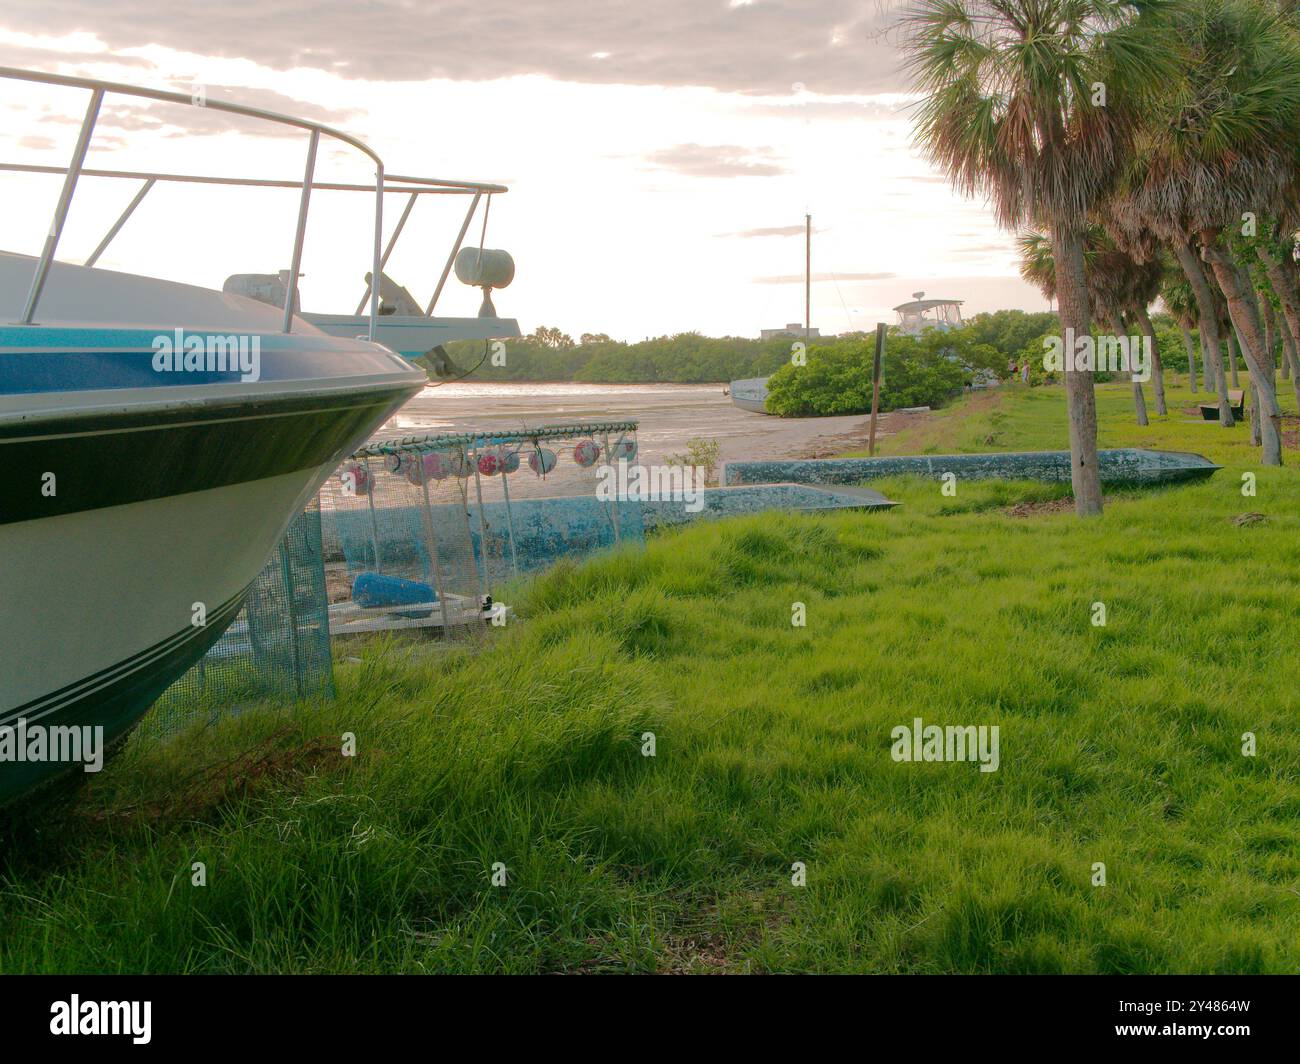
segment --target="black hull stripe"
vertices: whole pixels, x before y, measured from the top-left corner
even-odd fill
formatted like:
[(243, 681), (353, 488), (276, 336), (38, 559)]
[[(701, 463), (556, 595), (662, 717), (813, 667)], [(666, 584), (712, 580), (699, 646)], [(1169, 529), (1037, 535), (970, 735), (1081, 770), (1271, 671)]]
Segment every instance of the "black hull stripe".
[[(356, 405), (340, 407), (347, 397), (335, 396), (271, 404), (245, 403), (221, 412), (174, 410), (157, 423), (133, 424), (133, 416), (97, 420), (103, 431), (94, 435), (86, 418), (26, 425), (16, 430), (0, 429), (0, 461), (7, 483), (0, 500), (0, 526), (230, 486), (310, 469), (337, 461), (356, 447), (413, 392), (408, 386), (363, 398), (353, 397)], [(47, 473), (54, 473), (56, 494), (48, 498), (42, 494)]]
[[(147, 665), (119, 675), (105, 686), (71, 698), (60, 705), (55, 713), (43, 722), (45, 726), (103, 727), (105, 744), (110, 744), (127, 733), (171, 684), (206, 653), (223, 633), (225, 624), (209, 624), (206, 628), (190, 630), (162, 642), (173, 645), (162, 656), (152, 659)], [(0, 806), (59, 775), (84, 771), (81, 766), (62, 763), (27, 763), (1, 762), (0, 767)]]
[(240, 397), (207, 398), (201, 396), (173, 398), (170, 406), (163, 406), (158, 398), (137, 392), (131, 397), (142, 405), (138, 408), (79, 414), (40, 413), (21, 420), (0, 420), (0, 444), (30, 437), (44, 437), (106, 432), (126, 428), (155, 428), (211, 422), (257, 416), (278, 415), (343, 409), (380, 404), (395, 399), (401, 401), (420, 390), (418, 385), (394, 385), (390, 387), (342, 389), (282, 395), (263, 395), (252, 391)]
[(217, 633), (212, 642), (216, 641), (238, 614), (246, 594), (246, 589), (225, 602), (209, 615), (207, 625), (201, 628), (190, 626), (130, 657), (57, 690), (39, 697), (0, 715), (0, 725), (8, 724), (22, 717), (32, 722), (64, 708), (74, 701), (91, 696), (97, 691), (165, 657), (186, 643), (201, 639), (213, 630)]

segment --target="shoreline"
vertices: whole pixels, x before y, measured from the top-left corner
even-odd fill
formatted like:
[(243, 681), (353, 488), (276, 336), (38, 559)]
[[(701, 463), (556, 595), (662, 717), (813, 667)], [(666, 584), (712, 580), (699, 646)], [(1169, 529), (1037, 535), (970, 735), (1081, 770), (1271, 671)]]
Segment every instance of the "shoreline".
[[(869, 414), (806, 418), (783, 418), (747, 411), (735, 406), (721, 384), (616, 384), (505, 382), (460, 382), (430, 387), (411, 400), (375, 434), (375, 440), (410, 434), (472, 431), (487, 428), (516, 429), (547, 424), (593, 420), (637, 420), (641, 460), (654, 465), (685, 451), (690, 438), (714, 439), (720, 444), (719, 465), (729, 461), (828, 457), (867, 446)], [(881, 440), (930, 414), (895, 412), (878, 415), (877, 440)]]

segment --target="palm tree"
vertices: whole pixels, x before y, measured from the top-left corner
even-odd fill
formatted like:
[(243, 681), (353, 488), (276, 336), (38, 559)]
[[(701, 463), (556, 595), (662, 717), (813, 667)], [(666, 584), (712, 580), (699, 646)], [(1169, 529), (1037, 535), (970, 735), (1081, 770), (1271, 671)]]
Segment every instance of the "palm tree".
[(1114, 250), (1111, 259), (1115, 285), (1119, 287), (1117, 295), (1126, 312), (1136, 321), (1151, 348), (1153, 389), (1158, 416), (1166, 416), (1168, 412), (1164, 387), (1163, 368), (1158, 341), (1148, 309), (1158, 296), (1165, 271), (1163, 247), (1159, 238), (1153, 231), (1143, 227), (1126, 229), (1104, 211), (1097, 211), (1106, 243)]
[(1159, 344), (1149, 313), (1149, 307), (1158, 298), (1165, 268), (1162, 260), (1156, 253), (1143, 260), (1129, 259), (1130, 267), (1127, 274), (1128, 290), (1128, 305), (1151, 349), (1151, 370), (1156, 411), (1159, 416), (1167, 416), (1168, 412), (1163, 373), (1163, 366)]
[(1255, 250), (1271, 289), (1277, 300), (1279, 325), (1283, 341), (1284, 378), (1290, 375), (1300, 407), (1300, 329), (1300, 271), (1293, 253), (1295, 232), (1300, 226), (1300, 188), (1293, 188), (1286, 196), (1287, 210), (1275, 220), (1268, 235), (1255, 244)]
[[(1197, 327), (1196, 304), (1190, 285), (1181, 271), (1166, 268), (1159, 295), (1165, 307), (1179, 325), (1183, 338), (1188, 360), (1190, 388), (1193, 393), (1198, 392), (1195, 344), (1191, 331)], [(1204, 352), (1201, 360), (1205, 364)]]
[[(1100, 226), (1090, 225), (1084, 233), (1084, 278), (1091, 307), (1116, 340), (1128, 337), (1131, 331), (1126, 316), (1141, 327), (1145, 335), (1151, 336), (1152, 350), (1156, 350), (1153, 330), (1146, 308), (1154, 296), (1159, 281), (1152, 279), (1153, 265), (1139, 263), (1120, 250)], [(1056, 298), (1056, 274), (1051, 240), (1041, 232), (1028, 231), (1018, 238), (1021, 259), (1020, 273), (1025, 280), (1038, 287), (1049, 300)], [(1136, 419), (1139, 425), (1149, 424), (1141, 381), (1132, 380)], [(1163, 387), (1157, 387), (1159, 413), (1165, 413)]]
[(1020, 262), (1019, 271), (1022, 278), (1039, 289), (1049, 302), (1056, 300), (1056, 272), (1050, 237), (1042, 233), (1030, 230), (1022, 233), (1017, 238)]
[[(1084, 273), (1084, 237), (1087, 216), (1109, 190), (1129, 150), (1138, 115), (1161, 76), (1172, 71), (1169, 47), (1159, 26), (1140, 5), (1110, 0), (917, 0), (904, 17), (906, 63), (921, 97), (916, 128), (927, 155), (963, 194), (989, 196), (999, 223), (1006, 228), (1042, 227), (1050, 234), (1063, 339), (1089, 335), (1090, 309)], [(1096, 411), (1092, 372), (1075, 369), (1067, 357), (1065, 377), (1073, 491), (1078, 515), (1101, 514), (1102, 500), (1096, 453)]]
[[(1179, 77), (1165, 79), (1135, 143), (1135, 152), (1115, 210), (1122, 223), (1150, 227), (1170, 243), (1196, 295), (1201, 324), (1207, 344), (1217, 344), (1217, 319), (1206, 275), (1194, 250), (1194, 242), (1228, 305), (1233, 330), (1240, 342), (1262, 408), (1261, 433), (1264, 464), (1281, 464), (1279, 413), (1253, 288), (1228, 239), (1248, 219), (1259, 219), (1276, 210), (1294, 176), (1296, 133), (1300, 126), (1300, 46), (1285, 21), (1255, 0), (1184, 0), (1168, 9), (1168, 21), (1179, 44)], [(1222, 412), (1226, 406), (1223, 381), (1216, 381)]]

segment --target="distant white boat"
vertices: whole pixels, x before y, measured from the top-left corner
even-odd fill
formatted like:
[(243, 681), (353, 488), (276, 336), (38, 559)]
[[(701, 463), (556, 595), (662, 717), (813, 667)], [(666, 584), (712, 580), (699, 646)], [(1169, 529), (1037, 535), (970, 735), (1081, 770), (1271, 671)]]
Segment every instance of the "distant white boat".
[(960, 307), (964, 301), (949, 299), (925, 299), (923, 290), (912, 294), (913, 300), (893, 308), (898, 314), (898, 329), (906, 335), (919, 335), (928, 329), (936, 328), (944, 331), (961, 327)]
[(739, 408), (759, 413), (767, 413), (765, 402), (768, 394), (767, 383), (769, 378), (753, 378), (731, 381), (729, 388), (730, 394), (733, 404)]

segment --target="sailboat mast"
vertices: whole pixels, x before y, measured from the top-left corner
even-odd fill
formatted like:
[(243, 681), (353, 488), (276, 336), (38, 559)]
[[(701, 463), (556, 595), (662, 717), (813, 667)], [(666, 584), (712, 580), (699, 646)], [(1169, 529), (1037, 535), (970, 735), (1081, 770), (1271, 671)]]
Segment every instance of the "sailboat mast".
[(805, 217), (806, 227), (805, 296), (805, 349), (810, 345), (810, 324), (811, 320), (810, 297), (811, 273), (811, 214), (807, 213)]

